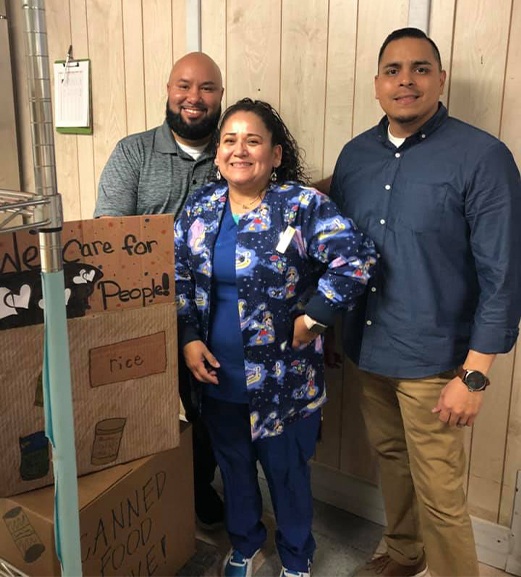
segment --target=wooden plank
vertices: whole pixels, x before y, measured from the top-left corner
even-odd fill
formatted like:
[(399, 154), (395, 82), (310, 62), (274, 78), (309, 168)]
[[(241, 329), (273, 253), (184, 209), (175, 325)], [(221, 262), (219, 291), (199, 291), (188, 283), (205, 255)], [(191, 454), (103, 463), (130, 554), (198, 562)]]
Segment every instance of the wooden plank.
[(263, 100), (268, 102), (278, 109), (280, 105), (279, 97), (280, 83), (281, 0), (267, 0), (260, 2), (246, 4), (241, 0), (229, 0), (227, 16), (227, 41), (228, 103), (231, 104), (241, 98), (246, 97)]
[(187, 45), (187, 33), (189, 33), (187, 29), (187, 0), (172, 0), (172, 19), (173, 47), (172, 63), (177, 60), (188, 52)]
[[(437, 45), (441, 55), (443, 69), (447, 72), (448, 77), (450, 78), (452, 65), (452, 46), (454, 30), (455, 10), (456, 0), (437, 0), (431, 3), (430, 18), (429, 35)], [(449, 85), (447, 82), (441, 101), (446, 105), (449, 100)]]
[(521, 469), (517, 475), (516, 491), (512, 518), (511, 531), (513, 545), (509, 550), (509, 554), (506, 565), (505, 570), (514, 575), (521, 575)]
[(516, 494), (516, 478), (521, 468), (521, 350), (518, 345), (514, 354), (513, 383), (511, 394), (508, 421), (507, 436), (504, 467), (501, 498), (498, 523), (505, 525), (510, 526), (512, 519), (513, 507)]
[(507, 355), (498, 355), (490, 373), (492, 385), (485, 393), (483, 405), (474, 427), (470, 457), (470, 463), (467, 495), (469, 511), (472, 515), (497, 523), (503, 477), (504, 458), (506, 441), (514, 355), (511, 353)]
[(512, 0), (458, 0), (456, 11), (452, 72), (450, 83), (450, 97), (449, 101), (451, 114), (495, 135), (499, 134), (508, 38)]
[(172, 40), (172, 7), (171, 0), (146, 0), (143, 12), (143, 34), (145, 77), (145, 92), (146, 122), (147, 128), (152, 128), (162, 123), (165, 117), (166, 95), (166, 86), (172, 66), (173, 45)]
[(204, 0), (201, 12), (201, 39), (202, 51), (212, 57), (219, 67), (223, 77), (223, 85), (225, 88), (222, 104), (224, 110), (228, 102), (227, 85), (226, 51), (227, 47), (227, 3), (222, 0)]
[(408, 0), (395, 0), (390, 10), (388, 0), (373, 0), (369, 2), (359, 2), (359, 8), (357, 34), (356, 68), (355, 72), (356, 78), (354, 108), (353, 135), (357, 135), (375, 125), (384, 114), (375, 98), (374, 83), (373, 78), (377, 72), (377, 59), (379, 50), (385, 39), (393, 30), (407, 26), (409, 4)]
[[(79, 184), (79, 193), (80, 219), (88, 219), (92, 218), (95, 206), (96, 198), (96, 182), (94, 172), (94, 160), (93, 137), (89, 135), (76, 135), (77, 157), (78, 176)], [(69, 0), (70, 4), (71, 34), (73, 45), (73, 53), (76, 58), (89, 58), (89, 53), (86, 9), (85, 0)]]
[(93, 136), (95, 181), (98, 183), (100, 174), (117, 141), (127, 135), (126, 112), (125, 78), (122, 7), (120, 1), (86, 0), (89, 43), (89, 50), (92, 66), (92, 85), (93, 119)]
[[(329, 504), (381, 525), (385, 525), (385, 510), (380, 488), (371, 483), (351, 477), (346, 476), (337, 471), (317, 463), (313, 462), (311, 466), (312, 474), (311, 473), (312, 492), (315, 499)], [(335, 575), (342, 574), (339, 570)]]
[[(521, 28), (521, 0), (514, 0), (510, 29), (508, 58), (505, 79), (505, 84), (501, 125), (501, 139), (507, 144), (514, 155), (518, 166), (521, 166), (521, 125), (519, 111), (519, 94), (521, 90), (521, 62), (519, 58), (521, 51), (521, 36), (519, 32)], [(516, 476), (521, 467), (521, 351), (518, 345), (515, 356), (510, 412), (508, 423), (508, 433), (503, 484), (499, 517), (499, 523), (509, 526), (512, 518), (512, 509), (516, 493)]]
[(471, 516), (472, 527), (475, 541), (477, 555), (480, 562), (489, 565), (489, 571), (481, 571), (481, 565), (479, 575), (482, 577), (489, 575), (506, 575), (500, 571), (490, 572), (490, 566), (503, 569), (505, 568), (506, 563), (511, 546), (511, 537), (509, 529), (482, 519)]
[(521, 166), (521, 130), (519, 98), (521, 91), (521, 61), (519, 57), (521, 53), (521, 35), (519, 32), (521, 29), (521, 0), (514, 0), (510, 28), (508, 55), (503, 98), (503, 106), (501, 122), (501, 130), (500, 137), (505, 142), (512, 152), (518, 165)]
[[(499, 3), (488, 0), (460, 0), (457, 4), (454, 36), (452, 73), (449, 103), (451, 114), (495, 134), (499, 133), (503, 86), (507, 49), (511, 2), (506, 0)], [(494, 388), (494, 394), (486, 393), (484, 406), (474, 428), (470, 461), (467, 493), (470, 513), (497, 523), (501, 493), (513, 359), (511, 355), (498, 357), (491, 373), (493, 380), (499, 385)]]
[(281, 85), (280, 108), (281, 115), (305, 153), (305, 158), (312, 180), (318, 179), (322, 174), (324, 122), (325, 107), (328, 21), (328, 3), (321, 0), (285, 0), (282, 6), (281, 73)]
[[(81, 202), (78, 163), (77, 137), (73, 135), (61, 134), (54, 131), (54, 138), (58, 190), (62, 196), (63, 214), (65, 220), (75, 220), (81, 218)], [(62, 0), (47, 0), (46, 7), (47, 36), (49, 55), (49, 64), (51, 68), (51, 86), (54, 87), (54, 75), (53, 64), (55, 60), (65, 59), (68, 48), (72, 43), (70, 20), (70, 3)]]
[(355, 76), (357, 0), (330, 0), (329, 13), (328, 47), (327, 58), (325, 114), (323, 165), (323, 177), (332, 174), (338, 156), (345, 143), (352, 138), (352, 131), (354, 100)]
[(145, 75), (143, 39), (143, 11), (142, 0), (126, 0), (123, 4), (123, 44), (125, 68), (126, 114), (127, 130), (129, 134), (137, 133), (146, 130), (145, 79)]

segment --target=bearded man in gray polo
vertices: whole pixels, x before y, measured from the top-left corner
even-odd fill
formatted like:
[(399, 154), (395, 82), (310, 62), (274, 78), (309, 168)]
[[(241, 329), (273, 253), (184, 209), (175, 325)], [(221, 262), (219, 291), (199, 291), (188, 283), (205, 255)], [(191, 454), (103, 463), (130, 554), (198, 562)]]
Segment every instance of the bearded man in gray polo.
[[(216, 63), (204, 53), (190, 53), (178, 60), (173, 66), (167, 86), (166, 119), (162, 125), (153, 129), (126, 137), (117, 144), (100, 177), (95, 217), (140, 215), (170, 213), (177, 217), (191, 192), (204, 184), (207, 180), (213, 165), (215, 144), (214, 137), (221, 112), (221, 102), (223, 94), (222, 75)], [(193, 427), (195, 509), (199, 524), (209, 530), (222, 524), (224, 514), (222, 502), (212, 486), (216, 465), (208, 435), (191, 400), (191, 390), (188, 372), (179, 354), (179, 388), (186, 415)]]

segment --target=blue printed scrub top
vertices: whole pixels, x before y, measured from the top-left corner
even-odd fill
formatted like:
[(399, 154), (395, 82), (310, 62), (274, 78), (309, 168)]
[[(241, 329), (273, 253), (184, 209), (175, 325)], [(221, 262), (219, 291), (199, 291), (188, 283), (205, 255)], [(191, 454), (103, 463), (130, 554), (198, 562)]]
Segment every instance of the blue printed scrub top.
[[(244, 364), (253, 439), (281, 434), (285, 426), (317, 410), (326, 400), (324, 381), (322, 338), (318, 338), (297, 351), (291, 345), (295, 317), (305, 312), (321, 323), (331, 325), (337, 312), (342, 309), (354, 307), (357, 299), (364, 291), (377, 259), (373, 242), (359, 230), (351, 220), (342, 216), (334, 203), (326, 196), (311, 188), (288, 182), (282, 185), (271, 185), (260, 205), (239, 219), (235, 252), (235, 267), (238, 297), (237, 303), (244, 353)], [(212, 306), (213, 255), (228, 196), (227, 183), (220, 181), (205, 186), (191, 196), (175, 226), (176, 284), (180, 345), (184, 346), (195, 339), (208, 343)], [(286, 247), (280, 241), (285, 231), (290, 240)]]

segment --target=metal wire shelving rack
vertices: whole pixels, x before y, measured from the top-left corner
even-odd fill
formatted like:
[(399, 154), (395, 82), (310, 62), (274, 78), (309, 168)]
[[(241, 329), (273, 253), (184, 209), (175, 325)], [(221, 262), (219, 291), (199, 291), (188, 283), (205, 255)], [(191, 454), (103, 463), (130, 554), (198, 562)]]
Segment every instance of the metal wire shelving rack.
[[(0, 190), (0, 234), (27, 229), (38, 230), (44, 306), (44, 359), (43, 366), (45, 429), (53, 448), (55, 487), (55, 536), (56, 552), (60, 561), (63, 576), (78, 577), (82, 575), (75, 447), (69, 353), (64, 285), (61, 233), (63, 222), (61, 198), (57, 190), (49, 63), (44, 0), (20, 0), (25, 19), (26, 56), (36, 194), (6, 190)], [(0, 577), (24, 576), (11, 565), (0, 559)]]

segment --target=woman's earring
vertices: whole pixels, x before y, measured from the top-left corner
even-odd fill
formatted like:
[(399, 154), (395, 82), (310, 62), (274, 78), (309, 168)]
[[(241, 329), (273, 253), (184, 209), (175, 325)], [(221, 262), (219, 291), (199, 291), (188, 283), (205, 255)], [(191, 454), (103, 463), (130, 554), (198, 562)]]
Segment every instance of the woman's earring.
[(275, 169), (273, 169), (271, 174), (270, 177), (271, 182), (276, 182), (277, 180), (277, 174)]
[(217, 180), (221, 180), (221, 174), (219, 168), (217, 168), (216, 171), (216, 178)]

